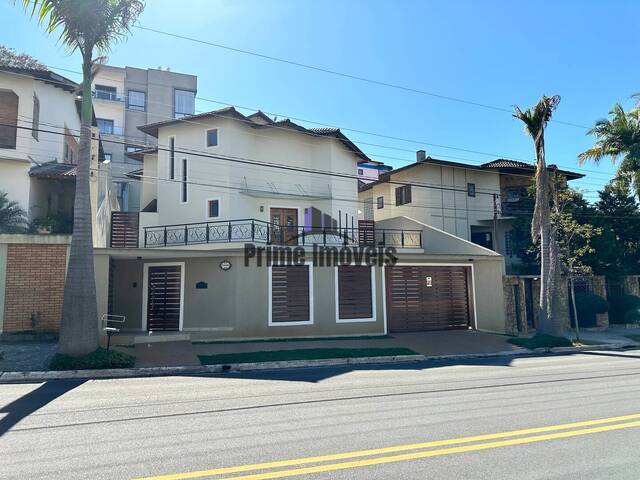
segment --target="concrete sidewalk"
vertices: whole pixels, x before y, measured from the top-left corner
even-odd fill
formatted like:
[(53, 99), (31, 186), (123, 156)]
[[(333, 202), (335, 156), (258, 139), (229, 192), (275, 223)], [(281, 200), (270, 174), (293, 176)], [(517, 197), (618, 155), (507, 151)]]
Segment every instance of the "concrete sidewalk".
[(452, 330), (450, 331), (397, 333), (382, 337), (359, 337), (352, 339), (320, 339), (316, 340), (308, 339), (301, 340), (230, 342), (224, 342), (204, 344), (198, 343), (193, 345), (197, 355), (208, 355), (283, 350), (324, 348), (408, 348), (419, 354), (427, 356), (432, 356), (493, 353), (524, 350), (507, 342), (509, 336), (464, 330)]

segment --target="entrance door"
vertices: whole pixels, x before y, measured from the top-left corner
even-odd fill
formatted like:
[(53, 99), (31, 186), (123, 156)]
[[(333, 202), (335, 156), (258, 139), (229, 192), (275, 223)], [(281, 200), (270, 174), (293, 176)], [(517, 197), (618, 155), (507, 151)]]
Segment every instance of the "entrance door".
[(298, 229), (298, 210), (294, 208), (270, 208), (270, 220), (272, 225), (271, 230), (271, 241), (273, 244), (288, 245), (297, 245)]
[(180, 325), (182, 294), (182, 265), (148, 265), (147, 288), (147, 330), (152, 331), (179, 331)]
[(470, 307), (467, 274), (468, 267), (438, 266), (419, 266), (395, 266), (386, 268), (387, 306), (390, 332), (408, 332), (453, 329), (467, 329), (470, 325)]

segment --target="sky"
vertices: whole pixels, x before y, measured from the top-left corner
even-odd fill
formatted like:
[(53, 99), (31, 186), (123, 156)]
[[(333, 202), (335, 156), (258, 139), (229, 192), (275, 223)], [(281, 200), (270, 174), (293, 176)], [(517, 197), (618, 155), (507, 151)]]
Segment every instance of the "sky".
[[(487, 1), (460, 0), (440, 1), (314, 0), (149, 0), (138, 24), (143, 26), (424, 92), (420, 93), (361, 81), (133, 28), (127, 40), (114, 45), (108, 55), (110, 65), (147, 68), (170, 67), (172, 71), (198, 75), (198, 98), (195, 111), (211, 111), (229, 105), (261, 110), (309, 126), (319, 126), (302, 120), (339, 127), (371, 157), (396, 167), (415, 161), (415, 150), (423, 149), (434, 158), (478, 164), (501, 157), (534, 161), (533, 141), (524, 133), (521, 122), (508, 113), (517, 105), (524, 109), (535, 104), (541, 95), (560, 95), (562, 99), (546, 134), (547, 161), (586, 174), (585, 178), (571, 183), (593, 201), (598, 191), (611, 178), (616, 168), (606, 159), (599, 165), (578, 165), (577, 155), (594, 144), (586, 130), (597, 120), (604, 117), (616, 101), (632, 108), (631, 94), (640, 92), (640, 4), (637, 0)], [(80, 71), (80, 55), (70, 55), (57, 42), (57, 35), (49, 36), (11, 0), (0, 0), (0, 44), (31, 54), (50, 67)], [(60, 70), (61, 74), (78, 81), (80, 75)], [(461, 99), (475, 104), (453, 101), (442, 96)]]

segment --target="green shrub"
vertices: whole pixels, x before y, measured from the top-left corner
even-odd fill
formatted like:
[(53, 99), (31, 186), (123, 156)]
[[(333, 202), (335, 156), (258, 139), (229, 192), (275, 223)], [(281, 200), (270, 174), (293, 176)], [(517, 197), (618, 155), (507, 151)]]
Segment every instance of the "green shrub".
[(611, 305), (609, 319), (610, 323), (616, 324), (633, 323), (640, 323), (640, 297), (634, 295), (625, 294), (611, 297), (610, 302)]
[(596, 315), (606, 313), (609, 309), (609, 304), (606, 299), (598, 295), (591, 293), (584, 293), (580, 292), (575, 294), (575, 299), (578, 316), (579, 324), (582, 327), (593, 327), (597, 326), (597, 319)]
[(53, 358), (50, 365), (50, 370), (74, 370), (97, 369), (126, 368), (130, 368), (134, 366), (135, 358), (132, 356), (122, 352), (111, 350), (108, 352), (103, 347), (87, 355), (80, 357), (73, 357), (57, 353)]

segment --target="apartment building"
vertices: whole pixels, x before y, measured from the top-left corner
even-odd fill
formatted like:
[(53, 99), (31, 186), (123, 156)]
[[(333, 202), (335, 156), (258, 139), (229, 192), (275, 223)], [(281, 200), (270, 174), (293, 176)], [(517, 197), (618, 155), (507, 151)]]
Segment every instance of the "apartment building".
[[(374, 206), (363, 211), (364, 218), (375, 222), (400, 216), (407, 216), (504, 255), (508, 273), (516, 268), (520, 261), (511, 244), (511, 233), (513, 221), (518, 215), (531, 215), (522, 204), (535, 172), (535, 165), (517, 161), (501, 159), (478, 165), (441, 160), (427, 156), (424, 150), (416, 152), (416, 162), (383, 174), (379, 180), (361, 186), (359, 196), (362, 203)], [(558, 169), (559, 174), (568, 180), (582, 178), (582, 174)]]
[(93, 81), (92, 87), (97, 124), (104, 142), (105, 160), (111, 162), (113, 185), (122, 211), (138, 211), (140, 207), (140, 182), (138, 178), (127, 174), (142, 167), (141, 161), (128, 155), (136, 151), (156, 144), (156, 138), (139, 131), (139, 126), (171, 119), (181, 118), (195, 113), (195, 98), (197, 90), (197, 76), (173, 72), (168, 69), (144, 69), (133, 67), (118, 67), (106, 65), (101, 67)]

